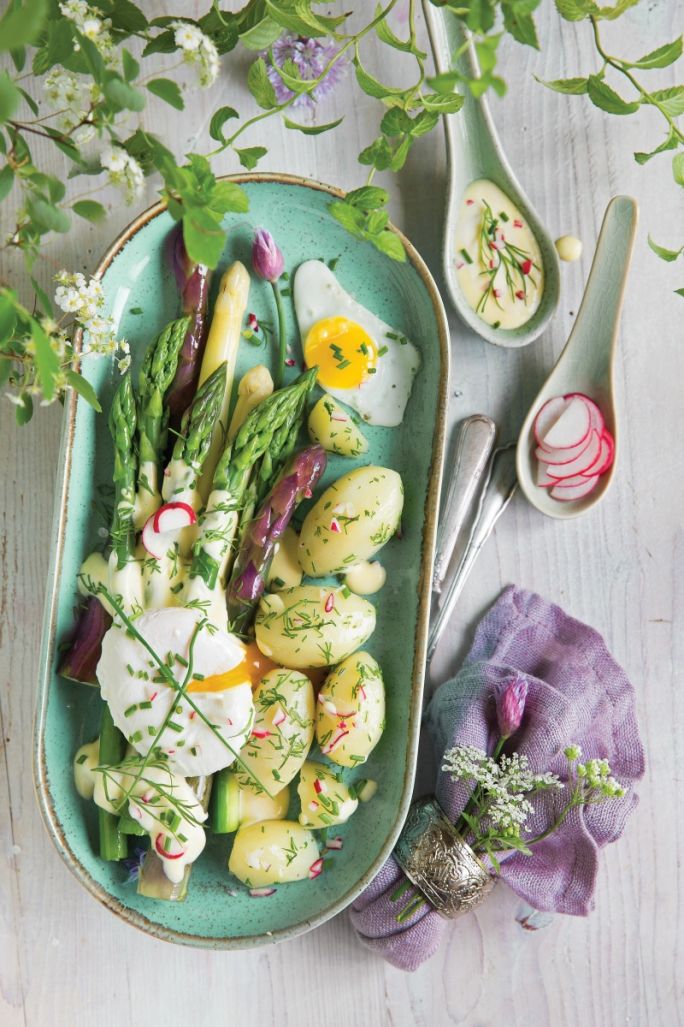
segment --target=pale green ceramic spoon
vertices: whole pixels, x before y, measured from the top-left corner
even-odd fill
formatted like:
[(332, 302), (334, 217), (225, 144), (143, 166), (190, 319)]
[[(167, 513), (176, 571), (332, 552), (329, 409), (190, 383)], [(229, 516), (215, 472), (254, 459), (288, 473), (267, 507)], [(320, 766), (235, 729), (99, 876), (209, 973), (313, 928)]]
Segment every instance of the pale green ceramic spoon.
[[(448, 192), (443, 254), (444, 274), (452, 304), (468, 326), (488, 342), (501, 346), (520, 347), (528, 344), (544, 332), (558, 305), (560, 274), (557, 254), (552, 240), (515, 176), (504, 154), (485, 99), (474, 97), (468, 88), (464, 87), (465, 101), (460, 113), (444, 117), (447, 141), (448, 171)], [(537, 310), (527, 323), (515, 329), (506, 330), (493, 328), (478, 316), (464, 297), (456, 276), (455, 231), (464, 191), (469, 184), (478, 179), (487, 179), (499, 186), (519, 209), (537, 239), (543, 260), (545, 284), (541, 302)], [(460, 20), (446, 10), (440, 10), (427, 0), (422, 1), (437, 73), (455, 71), (467, 78), (479, 77), (479, 68), (472, 43)]]
[[(616, 196), (608, 203), (583, 299), (573, 329), (558, 361), (531, 407), (520, 433), (517, 449), (517, 471), (520, 488), (532, 505), (548, 516), (566, 520), (586, 512), (604, 497), (613, 479), (619, 450), (618, 425), (614, 394), (614, 366), (619, 322), (638, 218), (636, 200), (626, 196)], [(534, 455), (536, 444), (532, 429), (537, 413), (549, 398), (574, 392), (584, 393), (596, 402), (615, 441), (615, 453), (612, 466), (602, 475), (593, 491), (584, 498), (571, 502), (558, 501), (549, 495), (549, 490), (536, 485), (537, 461)]]

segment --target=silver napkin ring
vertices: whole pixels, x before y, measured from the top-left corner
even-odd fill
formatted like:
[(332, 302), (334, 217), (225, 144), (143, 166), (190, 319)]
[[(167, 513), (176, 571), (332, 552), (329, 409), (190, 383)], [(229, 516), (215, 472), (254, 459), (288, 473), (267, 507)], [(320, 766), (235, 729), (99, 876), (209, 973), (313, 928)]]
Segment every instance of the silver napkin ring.
[(471, 848), (458, 833), (434, 798), (422, 798), (413, 803), (394, 851), (394, 856), (408, 878), (422, 893), (438, 913), (449, 920), (476, 908), (484, 899), (495, 882)]

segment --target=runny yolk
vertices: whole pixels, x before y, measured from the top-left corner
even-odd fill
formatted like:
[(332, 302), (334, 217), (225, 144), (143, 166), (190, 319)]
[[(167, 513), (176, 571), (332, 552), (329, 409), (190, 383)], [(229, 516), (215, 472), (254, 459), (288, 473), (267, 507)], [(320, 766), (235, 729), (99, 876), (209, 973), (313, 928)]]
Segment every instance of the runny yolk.
[(361, 325), (343, 316), (333, 316), (316, 322), (309, 331), (304, 342), (304, 357), (308, 367), (319, 366), (318, 381), (323, 387), (349, 389), (360, 385), (376, 370), (377, 356), (377, 346)]
[(260, 652), (255, 642), (245, 645), (245, 652), (243, 660), (238, 664), (227, 671), (201, 679), (193, 679), (187, 688), (187, 692), (197, 692), (210, 693), (217, 692), (248, 683), (254, 688), (265, 674), (278, 666)]

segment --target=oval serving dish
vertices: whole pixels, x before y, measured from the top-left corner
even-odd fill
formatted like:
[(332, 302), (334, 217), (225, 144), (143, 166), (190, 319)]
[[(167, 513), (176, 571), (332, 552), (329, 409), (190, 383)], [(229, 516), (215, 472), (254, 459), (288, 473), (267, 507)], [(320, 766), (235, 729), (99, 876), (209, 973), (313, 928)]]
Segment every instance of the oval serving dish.
[[(35, 727), (34, 767), (39, 804), (48, 830), (66, 865), (96, 898), (128, 923), (164, 940), (215, 948), (242, 948), (279, 941), (309, 930), (344, 909), (373, 878), (395, 843), (410, 802), (418, 746), (433, 555), (443, 455), (448, 385), (448, 329), (440, 297), (426, 266), (404, 237), (408, 260), (399, 265), (346, 233), (326, 211), (331, 197), (342, 195), (331, 187), (285, 175), (252, 174), (233, 177), (249, 194), (249, 214), (226, 217), (227, 243), (214, 283), (228, 263), (239, 258), (249, 267), (253, 228), (268, 227), (284, 252), (290, 272), (307, 258), (338, 259), (334, 270), (344, 288), (417, 345), (423, 358), (402, 425), (395, 429), (363, 427), (371, 447), (360, 461), (331, 455), (323, 486), (361, 463), (385, 464), (401, 473), (406, 490), (402, 537), (391, 540), (381, 554), (388, 573), (387, 585), (372, 599), (377, 611), (377, 628), (366, 647), (383, 668), (387, 695), (387, 726), (379, 745), (352, 777), (377, 780), (379, 792), (339, 829), (345, 845), (320, 878), (278, 887), (270, 897), (257, 900), (227, 874), (227, 837), (207, 835), (207, 846), (193, 870), (188, 896), (181, 904), (139, 897), (122, 864), (102, 862), (96, 851), (96, 807), (80, 799), (71, 780), (75, 749), (97, 735), (101, 703), (97, 690), (62, 679), (57, 673), (59, 647), (72, 628), (79, 565), (98, 542), (98, 527), (107, 524), (111, 474), (111, 450), (106, 416), (118, 375), (109, 361), (85, 358), (82, 369), (97, 391), (105, 413), (98, 415), (73, 393), (66, 403), (44, 621), (40, 680)], [(160, 203), (139, 216), (109, 248), (95, 272), (104, 285), (107, 309), (122, 336), (129, 340), (135, 367), (145, 346), (177, 312), (178, 295), (164, 256), (164, 245), (173, 221)], [(273, 320), (271, 287), (253, 278), (248, 308), (261, 320)], [(255, 363), (271, 364), (271, 348), (241, 343), (236, 379)], [(290, 338), (298, 339), (292, 307), (287, 313)], [(300, 371), (291, 367), (288, 379)]]

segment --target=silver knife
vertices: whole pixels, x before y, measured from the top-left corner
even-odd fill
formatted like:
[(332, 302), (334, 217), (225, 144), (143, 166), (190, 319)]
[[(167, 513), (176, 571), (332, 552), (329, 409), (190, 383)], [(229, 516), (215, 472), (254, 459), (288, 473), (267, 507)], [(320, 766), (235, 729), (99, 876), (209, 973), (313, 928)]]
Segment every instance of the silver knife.
[(456, 445), (455, 465), (450, 481), (440, 522), (432, 585), (433, 592), (441, 592), (454, 550), (494, 444), (496, 433), (496, 424), (484, 414), (475, 414), (459, 423)]
[(467, 545), (457, 569), (447, 588), (442, 594), (436, 616), (431, 626), (428, 642), (427, 662), (432, 658), (440, 638), (450, 618), (463, 587), (482, 546), (491, 533), (497, 521), (508, 505), (517, 488), (516, 459), (516, 442), (496, 449), (491, 458), (475, 519)]

